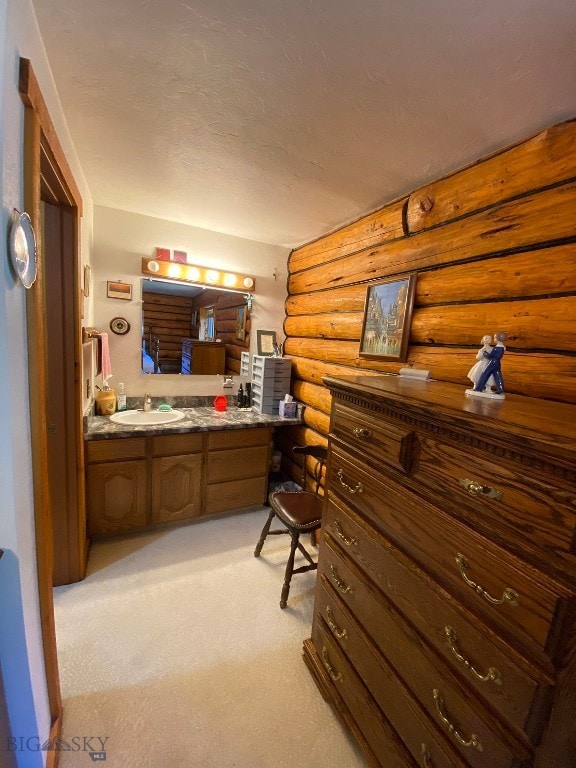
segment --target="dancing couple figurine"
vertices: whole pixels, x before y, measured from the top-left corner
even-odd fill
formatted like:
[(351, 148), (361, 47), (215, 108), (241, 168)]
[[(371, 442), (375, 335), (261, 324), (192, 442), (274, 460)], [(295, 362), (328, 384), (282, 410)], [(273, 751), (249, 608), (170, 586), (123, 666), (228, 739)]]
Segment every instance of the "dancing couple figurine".
[(494, 345), (492, 345), (492, 338), (489, 334), (482, 337), (482, 345), (476, 356), (477, 361), (468, 373), (468, 378), (474, 383), (474, 388), (466, 390), (466, 394), (499, 399), (504, 399), (504, 383), (501, 371), (501, 362), (506, 348), (504, 344), (507, 335), (501, 331), (494, 335)]

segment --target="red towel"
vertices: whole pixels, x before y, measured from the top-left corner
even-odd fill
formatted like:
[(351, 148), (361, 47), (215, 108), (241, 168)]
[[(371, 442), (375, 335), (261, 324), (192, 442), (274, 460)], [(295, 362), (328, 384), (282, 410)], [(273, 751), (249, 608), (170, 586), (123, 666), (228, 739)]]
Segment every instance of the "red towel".
[(109, 350), (108, 333), (102, 332), (99, 337), (101, 368), (101, 373), (103, 382), (106, 383), (107, 379), (112, 376), (110, 353)]

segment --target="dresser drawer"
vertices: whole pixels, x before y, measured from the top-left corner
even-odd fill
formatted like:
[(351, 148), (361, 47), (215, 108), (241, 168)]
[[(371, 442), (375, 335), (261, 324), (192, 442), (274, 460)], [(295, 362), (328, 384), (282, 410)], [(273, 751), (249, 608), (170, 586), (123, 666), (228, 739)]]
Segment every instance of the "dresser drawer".
[(331, 456), (329, 486), (380, 528), (406, 552), (483, 619), (505, 631), (513, 641), (521, 641), (531, 653), (548, 655), (553, 661), (558, 638), (551, 633), (552, 622), (556, 615), (560, 618), (572, 593), (567, 589), (495, 544), (388, 479), (379, 482), (350, 457), (332, 449)]
[(441, 497), (445, 505), (459, 515), (464, 515), (476, 523), (492, 529), (495, 535), (512, 545), (520, 537), (528, 543), (530, 549), (540, 550), (539, 557), (552, 551), (573, 552), (576, 520), (576, 492), (567, 485), (563, 487), (560, 480), (553, 485), (538, 478), (529, 468), (491, 461), (478, 452), (473, 457), (463, 454), (461, 449), (424, 437), (420, 442), (417, 470), (412, 477), (426, 496), (435, 499)]
[(414, 449), (414, 433), (408, 429), (403, 429), (382, 421), (378, 421), (375, 414), (367, 410), (356, 408), (352, 409), (340, 403), (334, 402), (332, 413), (331, 432), (332, 436), (343, 441), (364, 455), (366, 462), (377, 467), (383, 462), (404, 472), (409, 472), (412, 466)]
[[(323, 533), (333, 539), (387, 597), (393, 602), (452, 668), (516, 729), (523, 731), (536, 743), (540, 735), (530, 716), (547, 705), (552, 679), (530, 664), (487, 627), (483, 625), (388, 541), (352, 511), (330, 498), (327, 505), (323, 522)], [(499, 682), (495, 681), (488, 676), (491, 667), (499, 672)], [(475, 673), (454, 653), (455, 649), (474, 667)], [(479, 676), (490, 678), (483, 682)], [(446, 635), (448, 629), (452, 630), (451, 636)]]
[[(468, 691), (414, 629), (400, 616), (391, 603), (367, 583), (363, 575), (349, 560), (330, 545), (329, 538), (323, 541), (322, 560), (319, 576), (322, 584), (327, 584), (337, 597), (330, 604), (333, 614), (333, 621), (340, 633), (345, 630), (351, 636), (346, 640), (350, 662), (362, 672), (361, 676), (370, 690), (374, 692), (378, 690), (378, 670), (355, 642), (354, 629), (348, 626), (337, 609), (337, 598), (343, 601), (360, 625), (369, 627), (373, 641), (413, 694), (420, 702), (431, 721), (439, 727), (446, 728), (453, 746), (472, 767), (483, 768), (489, 763), (492, 768), (508, 768), (514, 760), (527, 759), (532, 755), (528, 745), (511, 737), (510, 729), (477, 699), (470, 696)], [(449, 728), (447, 720), (452, 724), (453, 729)]]
[(313, 628), (313, 640), (316, 651), (326, 674), (335, 690), (337, 697), (341, 697), (370, 748), (377, 757), (382, 768), (417, 768), (417, 763), (413, 761), (388, 721), (384, 718), (380, 710), (344, 655), (320, 622), (316, 622)]
[(383, 711), (387, 712), (392, 725), (415, 759), (425, 765), (425, 756), (433, 768), (467, 768), (468, 764), (464, 761), (439, 730), (424, 713), (418, 703), (356, 622), (352, 615), (334, 595), (331, 589), (321, 581), (317, 590), (313, 634), (321, 648), (326, 646), (325, 636), (331, 633), (333, 642), (339, 645), (349, 659), (354, 659), (353, 665), (358, 675), (365, 683)]

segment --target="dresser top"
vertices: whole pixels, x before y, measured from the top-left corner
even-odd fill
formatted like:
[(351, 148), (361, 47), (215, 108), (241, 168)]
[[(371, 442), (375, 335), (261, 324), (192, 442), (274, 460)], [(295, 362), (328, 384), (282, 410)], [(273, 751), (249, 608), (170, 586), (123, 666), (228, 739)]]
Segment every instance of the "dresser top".
[(429, 422), (437, 418), (445, 423), (447, 419), (455, 426), (468, 427), (472, 421), (475, 433), (490, 437), (496, 432), (506, 432), (539, 445), (541, 450), (548, 450), (555, 455), (575, 458), (576, 446), (576, 406), (569, 404), (511, 394), (507, 394), (504, 400), (496, 400), (466, 395), (464, 386), (433, 380), (424, 381), (404, 379), (398, 376), (381, 375), (377, 376), (361, 376), (325, 377), (324, 382), (331, 391), (345, 393), (360, 398), (365, 403), (385, 403), (402, 411), (409, 411), (412, 416), (422, 415)]

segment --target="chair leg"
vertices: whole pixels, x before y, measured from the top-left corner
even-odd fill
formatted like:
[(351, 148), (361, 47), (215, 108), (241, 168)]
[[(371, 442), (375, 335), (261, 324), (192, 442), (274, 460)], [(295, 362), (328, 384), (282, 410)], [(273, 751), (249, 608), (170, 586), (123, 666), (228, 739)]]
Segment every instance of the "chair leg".
[(299, 543), (299, 532), (290, 530), (291, 542), (291, 546), (290, 553), (286, 567), (284, 582), (281, 594), (280, 606), (283, 610), (286, 606), (290, 588), (290, 584), (294, 567), (295, 554)]
[(254, 552), (254, 557), (259, 557), (265, 540), (269, 532), (275, 513), (274, 511), (271, 511), (265, 524), (260, 535), (259, 539)]

